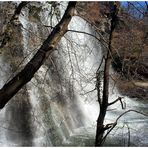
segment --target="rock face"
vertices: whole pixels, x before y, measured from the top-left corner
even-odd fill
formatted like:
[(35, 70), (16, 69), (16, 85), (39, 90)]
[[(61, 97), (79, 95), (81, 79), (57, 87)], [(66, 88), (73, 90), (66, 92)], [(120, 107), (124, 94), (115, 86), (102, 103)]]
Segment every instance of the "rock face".
[[(2, 132), (5, 132), (3, 133), (4, 139), (2, 136), (1, 139), (1, 143), (5, 145), (8, 139), (8, 144), (15, 146), (15, 143), (18, 143), (20, 145), (32, 145), (32, 134), (33, 132), (31, 126), (31, 120), (30, 116), (31, 106), (27, 91), (25, 86), (15, 97), (15, 99), (12, 99), (5, 109), (1, 111), (2, 113), (5, 117), (4, 119), (1, 119), (2, 123), (2, 131), (4, 127), (7, 130)], [(23, 50), (23, 44), (22, 40), (23, 40), (21, 25), (20, 23), (16, 25), (14, 23), (11, 28), (12, 29), (9, 42), (5, 45), (5, 47), (0, 49), (1, 51), (0, 57), (1, 61), (6, 65), (1, 65), (1, 73), (3, 76), (1, 80), (1, 87), (5, 84), (7, 80), (14, 76), (16, 72), (17, 72), (21, 62), (24, 57)], [(16, 3), (11, 2), (9, 3), (1, 3), (1, 12), (2, 12), (0, 16), (1, 18), (1, 33), (4, 33), (5, 28), (6, 27), (8, 22), (12, 16), (13, 15)], [(2, 39), (4, 34), (3, 34), (1, 35)], [(20, 99), (23, 98), (25, 99)], [(6, 141), (4, 140), (7, 139)]]

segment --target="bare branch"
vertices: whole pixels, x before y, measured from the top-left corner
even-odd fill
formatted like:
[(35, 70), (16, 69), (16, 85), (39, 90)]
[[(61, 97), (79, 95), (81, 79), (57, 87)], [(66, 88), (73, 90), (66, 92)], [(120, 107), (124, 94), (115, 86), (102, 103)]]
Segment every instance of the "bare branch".
[(30, 81), (36, 72), (41, 66), (49, 55), (52, 53), (62, 37), (66, 33), (68, 25), (71, 20), (72, 16), (74, 15), (74, 11), (76, 3), (77, 2), (69, 2), (68, 6), (61, 20), (55, 27), (51, 33), (46, 40), (45, 40), (40, 48), (34, 56), (28, 63), (20, 73), (19, 73), (6, 84), (3, 87), (0, 91), (0, 108), (2, 109), (9, 100), (21, 89), (24, 85)]
[(130, 145), (130, 126), (129, 128), (128, 124), (126, 124), (128, 131), (128, 148)]
[[(108, 42), (103, 38), (102, 37), (102, 36), (99, 38), (96, 36), (90, 33), (83, 31), (74, 30), (68, 29), (67, 32), (72, 32), (84, 34), (88, 35), (94, 38), (100, 42), (101, 42), (103, 46), (106, 48), (108, 48), (106, 44), (108, 44)], [(52, 26), (47, 25), (43, 25), (44, 27), (48, 27), (53, 28)], [(100, 35), (100, 34), (99, 33), (99, 35)], [(103, 42), (104, 43), (102, 43), (102, 42)]]
[[(98, 37), (94, 35), (83, 31), (71, 30), (66, 30), (68, 31), (78, 33), (82, 33), (93, 37), (100, 42), (102, 41), (107, 44), (107, 41), (103, 40), (102, 39), (102, 38), (99, 39)], [(107, 47), (104, 43), (103, 45), (107, 48)]]
[(129, 2), (128, 3), (134, 7), (137, 11), (144, 15), (144, 13), (136, 7), (133, 3)]
[(96, 72), (97, 76), (102, 65), (104, 59), (105, 59), (104, 55), (101, 60), (100, 64)]
[(117, 121), (124, 115), (129, 112), (135, 112), (140, 114), (144, 116), (148, 116), (148, 115), (139, 111), (131, 109), (132, 110), (128, 110), (123, 113), (117, 118), (115, 122), (119, 122)]
[[(74, 30), (68, 29), (67, 32), (71, 32), (80, 33), (87, 35), (88, 35), (94, 38), (98, 41), (108, 50), (109, 50), (110, 54), (111, 57), (115, 64), (117, 62), (115, 62), (110, 50), (107, 45), (108, 45), (108, 41), (105, 40), (101, 35), (102, 34), (99, 34), (100, 38), (97, 37), (97, 36), (87, 32), (83, 31)], [(44, 25), (42, 26), (47, 27), (54, 28), (52, 26)], [(103, 57), (104, 59), (104, 56)]]
[[(104, 128), (103, 124), (105, 117), (108, 105), (109, 86), (109, 74), (110, 76), (109, 71), (110, 71), (109, 69), (112, 59), (115, 60), (112, 57), (113, 48), (112, 47), (112, 39), (114, 30), (117, 24), (117, 17), (118, 11), (116, 3), (113, 3), (113, 12), (111, 14), (111, 26), (110, 26), (111, 28), (109, 36), (108, 48), (107, 48), (108, 50), (105, 58), (104, 75), (103, 90), (102, 103), (100, 105), (100, 112), (97, 122), (97, 128), (96, 133), (95, 146), (100, 146), (102, 144), (102, 140), (104, 132)], [(98, 100), (99, 102), (99, 99)]]
[(125, 108), (123, 104), (122, 99), (125, 97), (118, 97), (117, 99), (110, 103), (108, 103), (108, 106), (112, 105), (119, 101), (120, 101), (122, 109), (126, 109)]
[[(145, 116), (148, 116), (148, 115), (136, 110), (130, 109), (132, 110), (128, 110), (123, 113), (118, 117), (114, 123), (111, 123), (105, 126), (109, 127), (110, 127), (111, 124), (112, 126), (103, 138), (101, 143), (103, 143), (104, 142), (106, 138), (109, 134), (114, 128), (117, 124), (118, 120), (127, 113), (130, 112), (135, 112)], [(108, 125), (109, 125), (110, 126), (108, 126)]]
[(26, 6), (29, 2), (28, 2), (22, 1), (24, 2), (21, 2), (15, 10), (14, 14), (11, 19), (10, 22), (14, 20), (18, 19), (19, 14), (20, 15), (22, 8)]
[(96, 90), (96, 88), (93, 89), (82, 94), (82, 93), (79, 95), (85, 95), (92, 92)]

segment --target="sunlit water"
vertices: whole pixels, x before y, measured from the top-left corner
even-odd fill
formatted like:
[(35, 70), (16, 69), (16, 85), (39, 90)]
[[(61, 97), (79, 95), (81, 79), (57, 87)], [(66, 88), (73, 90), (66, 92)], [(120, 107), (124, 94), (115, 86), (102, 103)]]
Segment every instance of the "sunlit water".
[[(96, 71), (101, 61), (102, 49), (100, 44), (92, 37), (80, 33), (68, 32), (62, 39), (59, 44), (56, 51), (48, 58), (46, 63), (40, 68), (31, 81), (26, 86), (25, 91), (26, 95), (21, 98), (25, 103), (23, 105), (27, 105), (29, 109), (26, 114), (27, 108), (25, 111), (20, 110), (21, 106), (19, 103), (17, 108), (8, 104), (4, 109), (0, 111), (0, 120), (1, 124), (0, 129), (0, 146), (88, 146), (93, 146), (95, 137), (96, 126), (96, 122), (99, 112), (99, 106), (97, 100), (97, 93), (95, 89), (96, 78), (95, 80)], [(147, 140), (148, 136), (145, 131), (147, 127), (147, 119), (141, 115), (137, 115), (136, 113), (129, 113), (123, 117), (122, 117), (114, 131), (110, 135), (106, 142), (106, 145), (110, 144), (123, 145), (127, 146), (128, 140), (128, 132), (125, 123), (130, 127), (130, 142), (138, 146), (141, 145), (147, 145)], [(40, 31), (36, 23), (29, 20), (28, 15), (28, 11), (26, 9), (20, 17), (20, 21), (22, 25), (22, 31), (23, 41), (22, 39), (24, 57), (26, 57), (22, 66), (26, 64), (35, 52), (31, 52), (32, 45), (30, 45), (30, 38), (27, 30), (31, 29), (32, 32), (38, 36), (42, 37), (39, 31)], [(72, 19), (69, 25), (69, 29), (91, 33), (93, 32), (93, 30), (86, 21), (77, 16)], [(106, 123), (114, 122), (115, 120), (124, 110), (122, 110), (119, 103), (117, 103), (107, 112)], [(126, 110), (135, 108), (141, 111), (146, 110), (147, 106), (148, 105), (129, 98), (125, 97), (124, 101), (126, 102)], [(1, 88), (7, 79), (6, 74), (10, 69), (9, 64), (5, 61), (3, 55), (0, 58), (1, 69), (0, 74), (1, 76), (0, 83)], [(30, 133), (24, 133), (23, 124), (26, 120), (26, 117), (18, 118), (17, 119), (18, 111), (20, 116), (25, 114), (28, 118), (29, 122), (27, 122)], [(46, 19), (48, 14), (47, 11), (39, 13), (43, 23), (51, 24)], [(110, 101), (114, 100), (120, 95), (115, 88), (111, 94), (110, 92)], [(12, 122), (14, 124), (21, 122), (22, 126), (13, 128)], [(113, 142), (109, 139), (115, 139), (118, 138), (119, 142)], [(39, 40), (36, 46), (41, 44), (42, 40)], [(15, 97), (13, 103), (15, 103)], [(25, 101), (26, 97), (28, 101)]]

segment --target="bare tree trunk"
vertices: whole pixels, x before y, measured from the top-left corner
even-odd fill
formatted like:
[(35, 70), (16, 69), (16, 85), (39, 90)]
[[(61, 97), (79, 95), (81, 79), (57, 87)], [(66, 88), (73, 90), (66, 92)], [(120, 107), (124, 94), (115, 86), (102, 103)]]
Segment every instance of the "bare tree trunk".
[(26, 6), (29, 2), (26, 2), (24, 1), (20, 3), (16, 9), (13, 16), (12, 17), (10, 21), (13, 21), (14, 19), (18, 19), (19, 14), (20, 15), (22, 8)]
[(100, 107), (100, 112), (97, 122), (97, 128), (96, 133), (95, 146), (100, 146), (102, 145), (102, 141), (104, 132), (106, 129), (104, 125), (104, 121), (107, 109), (109, 103), (108, 103), (109, 87), (109, 69), (111, 64), (112, 58), (111, 53), (112, 55), (112, 49), (111, 45), (112, 41), (112, 35), (116, 25), (117, 21), (117, 7), (116, 3), (114, 3), (112, 12), (111, 13), (111, 29), (109, 37), (108, 49), (107, 54), (105, 60), (104, 74), (103, 89), (103, 93), (102, 100), (101, 100), (98, 98), (99, 103)]
[(19, 73), (6, 84), (3, 87), (0, 91), (0, 108), (2, 109), (9, 100), (23, 87), (26, 83), (30, 81), (36, 72), (41, 66), (49, 55), (55, 48), (65, 33), (66, 33), (68, 25), (71, 19), (74, 14), (75, 6), (76, 6), (76, 2), (69, 2), (68, 6), (61, 20), (55, 27), (51, 33), (46, 40), (45, 40), (40, 48), (33, 58), (32, 58), (20, 73)]
[(107, 54), (107, 56), (105, 60), (104, 75), (103, 90), (102, 102), (101, 100), (100, 103), (100, 112), (97, 122), (97, 126), (96, 137), (95, 146), (99, 146), (101, 145), (104, 131), (105, 131), (104, 126), (103, 124), (106, 113), (106, 111), (108, 106), (108, 102), (109, 86), (109, 69), (111, 61), (111, 59), (109, 55), (109, 51)]

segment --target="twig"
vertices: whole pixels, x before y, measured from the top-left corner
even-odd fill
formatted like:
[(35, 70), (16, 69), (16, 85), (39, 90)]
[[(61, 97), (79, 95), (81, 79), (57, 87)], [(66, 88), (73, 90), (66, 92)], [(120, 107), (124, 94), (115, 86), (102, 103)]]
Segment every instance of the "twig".
[(129, 148), (130, 144), (130, 129), (128, 125), (129, 124), (126, 124), (128, 131), (128, 145), (127, 145)]
[(21, 3), (20, 1), (20, 3), (16, 9), (15, 10), (14, 14), (11, 19), (10, 22), (14, 21), (14, 20), (18, 19), (19, 14), (20, 15), (22, 8), (26, 6), (29, 2), (22, 1)]
[(137, 11), (144, 15), (144, 13), (140, 10), (133, 4), (131, 2), (127, 2), (134, 7)]
[(118, 97), (117, 99), (110, 103), (108, 103), (108, 106), (112, 105), (118, 101), (120, 101), (122, 109), (126, 109), (125, 108), (123, 104), (122, 99), (125, 97)]
[[(101, 141), (102, 144), (104, 142), (106, 138), (109, 134), (114, 128), (117, 124), (118, 120), (124, 115), (129, 112), (135, 112), (145, 116), (148, 116), (148, 115), (143, 113), (136, 110), (130, 109), (132, 110), (128, 110), (123, 113), (118, 117), (114, 123), (110, 123), (109, 125), (113, 125), (112, 126), (106, 134), (102, 139), (102, 143)], [(107, 125), (106, 124), (106, 126), (107, 126)]]
[(93, 89), (82, 94), (82, 93), (79, 95), (85, 95), (92, 92), (96, 90), (96, 88)]
[[(71, 31), (69, 32), (82, 33), (88, 35), (92, 37), (93, 37), (100, 42), (101, 42), (104, 47), (107, 48), (108, 48), (107, 45), (104, 44), (104, 43), (109, 44), (108, 43), (105, 39), (101, 37), (100, 39), (96, 36), (87, 32), (83, 31), (74, 30), (68, 29), (67, 32)], [(48, 25), (42, 25), (45, 27), (50, 27), (52, 29), (55, 27)], [(101, 41), (105, 42), (103, 43)], [(100, 35), (100, 34), (99, 33), (99, 35)]]
[(104, 55), (101, 60), (100, 64), (96, 72), (97, 76), (99, 73), (99, 71), (102, 65), (104, 59), (105, 59)]

